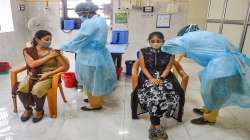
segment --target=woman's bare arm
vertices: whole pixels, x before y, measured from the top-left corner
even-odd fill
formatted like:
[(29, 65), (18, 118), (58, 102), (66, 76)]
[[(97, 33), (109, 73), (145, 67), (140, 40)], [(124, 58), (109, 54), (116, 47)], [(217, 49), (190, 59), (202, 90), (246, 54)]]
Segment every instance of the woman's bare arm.
[(144, 57), (142, 52), (140, 52), (139, 61), (141, 68), (141, 69), (144, 74), (145, 76), (146, 74), (146, 76), (150, 81), (153, 77), (154, 78), (149, 72), (146, 67), (144, 61)]
[(173, 55), (170, 59), (169, 63), (168, 64), (165, 68), (160, 77), (161, 77), (165, 78), (169, 73), (169, 72), (171, 69), (174, 62), (174, 57)]
[(24, 56), (26, 64), (31, 68), (35, 68), (43, 64), (50, 59), (59, 55), (61, 55), (57, 52), (53, 51), (48, 55), (42, 58), (35, 60), (28, 54), (26, 50), (24, 50)]

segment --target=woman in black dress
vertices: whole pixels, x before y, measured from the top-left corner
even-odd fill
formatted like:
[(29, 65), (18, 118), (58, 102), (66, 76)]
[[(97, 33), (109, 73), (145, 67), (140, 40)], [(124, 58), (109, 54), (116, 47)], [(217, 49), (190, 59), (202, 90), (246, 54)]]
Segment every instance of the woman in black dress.
[(185, 101), (184, 92), (174, 74), (170, 71), (174, 60), (174, 56), (161, 51), (161, 47), (164, 42), (164, 35), (160, 32), (154, 32), (150, 34), (148, 39), (151, 47), (143, 48), (141, 49), (140, 54), (139, 60), (141, 68), (141, 71), (139, 75), (138, 87), (136, 89), (134, 93), (137, 95), (139, 102), (142, 108), (148, 112), (150, 116), (151, 125), (149, 129), (149, 139), (158, 138), (163, 138), (167, 139), (168, 138), (167, 134), (164, 129), (160, 124), (160, 119), (163, 115), (167, 117), (172, 117), (181, 123), (182, 119), (184, 102)]

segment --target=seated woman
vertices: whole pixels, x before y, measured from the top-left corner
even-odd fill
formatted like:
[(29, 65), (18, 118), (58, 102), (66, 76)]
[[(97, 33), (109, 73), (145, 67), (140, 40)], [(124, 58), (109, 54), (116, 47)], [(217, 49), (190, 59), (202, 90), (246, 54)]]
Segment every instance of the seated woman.
[(138, 85), (133, 93), (137, 95), (140, 104), (143, 109), (149, 112), (151, 123), (149, 130), (149, 139), (158, 138), (162, 138), (167, 139), (168, 137), (163, 127), (160, 126), (160, 119), (164, 113), (166, 117), (172, 117), (176, 119), (181, 122), (182, 120), (183, 109), (185, 97), (184, 92), (175, 76), (170, 70), (173, 64), (174, 60), (174, 56), (167, 53), (161, 52), (161, 47), (164, 42), (164, 35), (160, 32), (154, 32), (150, 34), (148, 39), (151, 47), (141, 49), (139, 60), (141, 68), (141, 73), (140, 71)]
[[(44, 112), (43, 108), (46, 96), (48, 91), (51, 87), (52, 81), (52, 77), (53, 75), (67, 70), (69, 66), (67, 59), (62, 56), (58, 51), (54, 50), (50, 47), (52, 36), (50, 32), (43, 30), (39, 30), (41, 31), (36, 32), (35, 36), (32, 41), (32, 46), (30, 47), (24, 48), (23, 53), (24, 57), (27, 67), (27, 75), (25, 79), (20, 83), (17, 90), (17, 94), (23, 105), (25, 109), (24, 113), (21, 116), (21, 121), (27, 121), (33, 115), (32, 121), (35, 123), (39, 121), (43, 118)], [(31, 106), (35, 105), (35, 111), (34, 115)]]

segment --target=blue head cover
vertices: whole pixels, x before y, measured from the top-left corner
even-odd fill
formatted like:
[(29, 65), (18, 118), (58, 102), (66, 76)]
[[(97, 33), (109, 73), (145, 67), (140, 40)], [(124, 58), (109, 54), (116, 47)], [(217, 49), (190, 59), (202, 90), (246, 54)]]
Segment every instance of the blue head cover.
[(96, 12), (98, 10), (98, 6), (93, 3), (89, 1), (81, 3), (80, 3), (76, 6), (75, 11), (75, 12), (79, 14), (79, 13), (86, 12)]
[(197, 24), (191, 24), (189, 25), (188, 25), (182, 28), (177, 34), (177, 36), (183, 36), (185, 33), (197, 31), (199, 30), (199, 28)]

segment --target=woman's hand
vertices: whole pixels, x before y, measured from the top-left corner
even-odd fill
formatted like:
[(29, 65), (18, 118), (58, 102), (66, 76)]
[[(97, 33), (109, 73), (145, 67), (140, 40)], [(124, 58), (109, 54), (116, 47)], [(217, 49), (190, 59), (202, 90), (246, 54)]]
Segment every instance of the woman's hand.
[(45, 73), (43, 74), (37, 74), (40, 76), (39, 81), (45, 80), (45, 79), (49, 78), (50, 74), (49, 73)]
[(159, 79), (152, 78), (148, 80), (152, 83), (152, 84), (157, 85), (161, 84), (163, 82)]
[(52, 58), (56, 57), (60, 55), (60, 51), (58, 50), (52, 50), (50, 51), (48, 56), (51, 58)]

